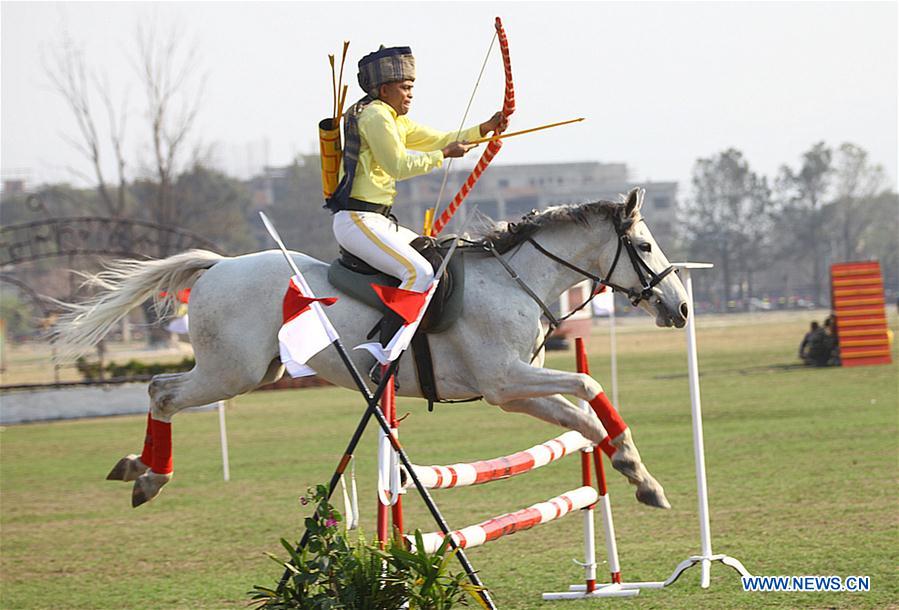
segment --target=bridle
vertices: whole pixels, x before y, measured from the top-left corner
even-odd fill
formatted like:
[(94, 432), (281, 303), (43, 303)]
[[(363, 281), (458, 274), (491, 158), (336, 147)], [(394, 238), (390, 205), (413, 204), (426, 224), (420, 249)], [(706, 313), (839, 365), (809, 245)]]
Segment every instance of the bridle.
[[(641, 301), (650, 299), (653, 295), (653, 289), (669, 274), (674, 271), (674, 267), (670, 265), (659, 273), (653, 271), (637, 252), (628, 232), (634, 224), (633, 220), (622, 221), (616, 217), (613, 222), (618, 239), (616, 253), (605, 278), (600, 277), (571, 263), (547, 250), (532, 237), (525, 238), (537, 251), (554, 261), (592, 280), (594, 285), (590, 295), (591, 300), (596, 293), (599, 286), (604, 285), (609, 287), (614, 291), (624, 293), (633, 306), (638, 306)], [(622, 250), (626, 251), (634, 270), (640, 281), (641, 289), (626, 288), (616, 283), (611, 280), (620, 259)]]
[[(542, 350), (550, 336), (561, 323), (585, 307), (598, 294), (600, 286), (608, 286), (614, 291), (624, 293), (633, 306), (638, 306), (641, 301), (652, 299), (654, 287), (675, 269), (671, 264), (659, 273), (654, 272), (639, 255), (628, 233), (630, 229), (638, 220), (630, 219), (623, 221), (614, 216), (613, 222), (618, 240), (616, 254), (605, 278), (599, 276), (579, 267), (549, 251), (541, 245), (531, 236), (524, 237), (522, 241), (529, 243), (541, 254), (561, 265), (591, 280), (592, 286), (587, 298), (579, 305), (558, 319), (551, 310), (521, 278), (514, 268), (503, 257), (496, 249), (492, 242), (488, 241), (472, 244), (483, 248), (495, 257), (509, 274), (542, 310), (548, 321), (549, 327), (540, 345), (533, 353), (532, 362)], [(623, 249), (626, 253), (640, 281), (641, 289), (626, 288), (610, 280), (620, 260)]]

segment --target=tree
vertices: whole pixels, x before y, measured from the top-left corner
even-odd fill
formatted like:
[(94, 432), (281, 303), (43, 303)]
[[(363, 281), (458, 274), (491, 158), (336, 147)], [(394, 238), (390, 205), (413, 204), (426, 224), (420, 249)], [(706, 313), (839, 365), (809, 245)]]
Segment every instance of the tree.
[[(126, 126), (128, 97), (126, 91), (118, 108), (114, 102), (109, 81), (88, 69), (83, 49), (81, 49), (64, 30), (59, 46), (53, 50), (52, 57), (44, 62), (44, 70), (54, 88), (63, 99), (75, 118), (80, 138), (63, 136), (65, 140), (80, 152), (90, 162), (94, 175), (93, 180), (87, 175), (72, 168), (69, 169), (89, 182), (94, 181), (101, 200), (105, 205), (106, 213), (113, 218), (121, 216), (125, 210), (127, 193), (125, 172), (126, 164), (123, 145)], [(103, 172), (104, 145), (99, 134), (91, 98), (99, 94), (106, 111), (111, 148), (116, 161), (118, 186), (113, 193)]]
[[(875, 259), (880, 262), (885, 283), (895, 291), (899, 288), (899, 226), (899, 196), (895, 192), (883, 191), (878, 194), (864, 199), (863, 204), (855, 207), (852, 213), (864, 216), (864, 222), (860, 224), (854, 238), (852, 256), (850, 260), (864, 260)], [(833, 205), (838, 206), (845, 203), (845, 200), (839, 200)], [(857, 218), (852, 220), (853, 224), (860, 222)]]
[[(178, 27), (172, 27), (163, 35), (155, 22), (147, 26), (139, 25), (136, 32), (137, 53), (135, 67), (146, 97), (146, 115), (152, 162), (142, 164), (156, 180), (142, 183), (136, 191), (143, 195), (149, 186), (154, 197), (144, 199), (149, 218), (161, 225), (176, 226), (180, 209), (175, 184), (177, 176), (185, 168), (195, 164), (201, 147), (194, 144), (192, 160), (185, 153), (199, 111), (205, 79), (197, 77), (197, 61), (196, 46), (183, 46), (184, 34)], [(116, 218), (125, 215), (128, 194), (124, 142), (127, 111), (127, 95), (118, 109), (114, 103), (108, 80), (98, 78), (90, 68), (83, 52), (65, 32), (62, 37), (63, 42), (45, 68), (52, 83), (72, 111), (78, 126), (79, 138), (68, 138), (88, 159), (94, 170), (94, 182), (109, 216)], [(112, 152), (115, 156), (119, 182), (114, 198), (103, 172), (103, 150), (91, 99), (97, 95), (102, 99), (108, 118)], [(169, 335), (156, 327), (148, 333), (152, 344), (167, 343)], [(164, 240), (169, 234), (164, 233), (156, 256), (163, 257), (172, 254), (173, 245)], [(156, 322), (155, 309), (146, 305), (144, 309), (150, 322)]]
[(200, 165), (196, 165), (179, 175), (172, 187), (173, 198), (177, 203), (174, 220), (177, 225), (200, 235), (220, 246), (225, 252), (232, 253), (252, 251), (256, 246), (248, 222), (249, 210), (251, 203), (250, 193), (243, 183), (220, 172)]
[(824, 215), (822, 211), (831, 183), (834, 171), (832, 150), (823, 142), (818, 142), (803, 154), (801, 167), (796, 171), (785, 165), (781, 167), (776, 184), (783, 208), (782, 217), (784, 221), (780, 225), (789, 231), (789, 238), (780, 241), (785, 247), (783, 253), (804, 260), (811, 259), (813, 301), (820, 305), (824, 299), (824, 272), (827, 262), (825, 258), (826, 248), (824, 230)]
[(770, 191), (766, 179), (754, 173), (740, 151), (730, 148), (713, 157), (697, 159), (693, 172), (693, 197), (685, 203), (682, 226), (685, 233), (684, 238), (692, 256), (710, 258), (720, 270), (722, 297), (725, 302), (730, 301), (735, 278), (739, 278), (739, 295), (745, 298), (746, 307), (753, 290), (753, 273), (756, 267), (761, 266), (769, 250), (767, 246), (770, 229)]
[(871, 164), (867, 151), (851, 143), (843, 143), (838, 150), (834, 166), (834, 199), (827, 211), (829, 223), (838, 246), (838, 251), (844, 261), (853, 261), (861, 255), (862, 249), (861, 237), (874, 221), (877, 209), (871, 206), (872, 201), (882, 189), (885, 178), (882, 166)]
[[(331, 213), (322, 207), (324, 203), (321, 188), (320, 161), (318, 155), (306, 155), (300, 157), (287, 169), (283, 180), (278, 181), (280, 188), (273, 188), (271, 207), (267, 211), (278, 228), (288, 247), (327, 261), (333, 260), (337, 256), (338, 248), (333, 236)], [(253, 226), (257, 227), (257, 237), (262, 247), (268, 248), (273, 245), (271, 239), (258, 221), (254, 219)]]
[[(137, 33), (138, 54), (137, 69), (144, 89), (153, 163), (152, 171), (156, 182), (156, 193), (149, 209), (153, 220), (163, 225), (176, 224), (178, 213), (174, 183), (180, 168), (187, 166), (184, 150), (189, 143), (189, 135), (194, 127), (201, 103), (206, 77), (195, 78), (198, 67), (196, 45), (184, 48), (180, 42), (185, 38), (179, 28), (172, 28), (167, 35), (160, 35), (157, 24), (151, 23), (149, 27), (138, 26)], [(171, 254), (168, 244), (161, 244), (160, 258)], [(195, 144), (193, 159), (188, 164), (197, 164), (200, 146)]]

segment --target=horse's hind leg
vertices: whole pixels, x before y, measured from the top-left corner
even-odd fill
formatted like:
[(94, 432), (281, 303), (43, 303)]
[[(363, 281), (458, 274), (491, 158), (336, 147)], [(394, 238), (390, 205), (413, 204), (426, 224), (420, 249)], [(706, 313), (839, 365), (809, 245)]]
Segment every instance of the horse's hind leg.
[[(118, 480), (126, 482), (134, 481), (150, 469), (153, 461), (153, 429), (159, 424), (154, 424), (152, 412), (148, 416), (143, 452), (139, 455), (130, 454), (120, 459), (112, 469), (107, 476), (107, 480)], [(265, 374), (258, 384), (260, 386), (276, 382), (283, 374), (284, 368), (279, 359), (273, 359)], [(160, 383), (164, 383), (164, 379), (160, 379)]]
[(216, 402), (233, 396), (252, 387), (252, 383), (235, 383), (235, 377), (230, 377), (231, 384), (221, 382), (223, 377), (203, 375), (197, 367), (186, 373), (156, 375), (150, 382), (149, 391), (151, 403), (147, 437), (142, 455), (123, 458), (110, 475), (114, 474), (123, 462), (121, 480), (135, 480), (132, 495), (132, 506), (136, 507), (154, 498), (172, 477), (173, 471), (171, 433), (171, 418), (182, 409)]

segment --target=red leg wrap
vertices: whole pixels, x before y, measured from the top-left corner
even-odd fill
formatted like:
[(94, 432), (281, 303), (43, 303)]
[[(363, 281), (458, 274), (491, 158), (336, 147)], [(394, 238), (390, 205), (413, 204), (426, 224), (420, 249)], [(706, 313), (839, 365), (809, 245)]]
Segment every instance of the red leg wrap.
[(152, 466), (153, 473), (164, 474), (168, 474), (173, 472), (173, 464), (171, 423), (157, 420), (151, 418), (151, 427), (153, 439), (152, 451), (153, 455)]
[(604, 392), (601, 392), (589, 402), (591, 406), (609, 435), (609, 439), (614, 439), (628, 428), (621, 418), (617, 411), (611, 403)]
[(152, 438), (152, 419), (150, 413), (148, 413), (147, 421), (147, 425), (143, 449), (140, 459), (142, 463), (153, 469), (153, 464), (152, 460), (153, 458), (152, 449), (153, 445)]
[(606, 436), (598, 445), (601, 450), (609, 457), (611, 458), (614, 453), (616, 452), (616, 448), (611, 444), (611, 436)]

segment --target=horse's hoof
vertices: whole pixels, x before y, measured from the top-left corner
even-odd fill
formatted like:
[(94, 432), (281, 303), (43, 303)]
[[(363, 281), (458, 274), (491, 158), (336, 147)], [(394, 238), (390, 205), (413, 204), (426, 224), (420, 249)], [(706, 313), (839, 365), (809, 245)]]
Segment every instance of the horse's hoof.
[(135, 480), (132, 495), (132, 507), (135, 508), (155, 498), (160, 492), (163, 486), (172, 478), (172, 474), (158, 474), (149, 470)]
[(610, 442), (617, 449), (610, 459), (614, 468), (628, 479), (629, 483), (637, 487), (636, 498), (641, 503), (654, 507), (667, 509), (671, 507), (660, 484), (648, 471), (642, 461), (639, 453), (632, 440), (630, 430), (627, 429)]
[(649, 473), (637, 487), (635, 496), (639, 502), (652, 507), (664, 509), (670, 509), (671, 505), (667, 499), (663, 488)]
[(149, 467), (142, 462), (137, 454), (130, 454), (119, 460), (106, 477), (107, 480), (116, 480), (128, 482), (135, 480), (147, 471)]

